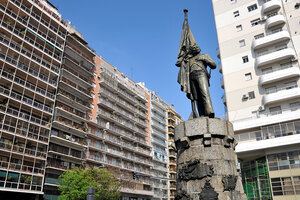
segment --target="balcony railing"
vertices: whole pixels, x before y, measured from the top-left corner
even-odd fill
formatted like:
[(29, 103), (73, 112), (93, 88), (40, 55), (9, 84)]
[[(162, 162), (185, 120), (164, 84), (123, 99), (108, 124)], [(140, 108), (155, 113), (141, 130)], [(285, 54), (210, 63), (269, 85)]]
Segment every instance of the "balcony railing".
[(0, 110), (7, 113), (12, 115), (23, 119), (27, 121), (33, 122), (37, 124), (45, 126), (45, 127), (49, 128), (49, 126), (50, 122), (43, 120), (37, 118), (29, 114), (27, 114), (28, 112), (23, 111), (19, 111), (13, 108), (8, 108), (7, 106), (7, 108), (3, 106), (0, 106)]
[[(11, 133), (15, 134), (15, 133), (21, 136), (23, 136), (27, 138), (30, 138), (35, 140), (39, 140), (39, 141), (47, 143), (48, 141), (48, 136), (46, 135), (50, 134), (45, 132), (40, 132), (36, 130), (29, 128), (25, 126), (21, 126), (15, 127), (17, 126), (13, 124), (9, 124), (9, 122), (4, 122), (4, 124), (0, 123), (0, 127), (3, 125), (2, 129)], [(33, 126), (35, 125), (30, 125)]]
[[(285, 127), (283, 128), (279, 128), (279, 126), (273, 126), (263, 127), (262, 130), (251, 132), (240, 134), (236, 134), (235, 136), (240, 143), (248, 141), (247, 142), (266, 140), (281, 137), (289, 136), (291, 135), (300, 134), (299, 124), (297, 127), (295, 123), (296, 122), (291, 122), (289, 126), (288, 124), (288, 129)], [(285, 125), (286, 124), (281, 124), (281, 126)]]
[(26, 81), (23, 79), (17, 76), (12, 76), (14, 75), (5, 71), (2, 71), (2, 76), (7, 78), (14, 82), (26, 87), (31, 90), (37, 92), (42, 95), (46, 96), (52, 99), (53, 101), (54, 99), (54, 94), (49, 92), (47, 92), (43, 89), (30, 83), (31, 82)]
[(51, 108), (32, 99), (24, 96), (12, 91), (11, 92), (7, 89), (0, 85), (0, 93), (3, 94), (4, 94), (15, 99), (23, 102), (29, 105), (42, 110), (44, 111), (52, 114), (53, 110)]
[(27, 173), (44, 174), (44, 168), (42, 168), (26, 165), (14, 163), (10, 163), (5, 161), (0, 161), (0, 168), (4, 169), (8, 169), (16, 171), (26, 172)]
[[(43, 66), (47, 68), (56, 73), (59, 73), (59, 67), (49, 63), (49, 62), (39, 56), (34, 53), (32, 53), (24, 47), (21, 47), (18, 43), (11, 41), (13, 40), (8, 41), (10, 40), (3, 34), (0, 34), (0, 41), (16, 50), (34, 60)], [(34, 41), (30, 38), (29, 37), (24, 35), (25, 40), (29, 42), (30, 44), (34, 45), (40, 49), (43, 53), (45, 52), (52, 56), (53, 55), (49, 54), (49, 50), (48, 50), (39, 44), (35, 41)], [(18, 34), (23, 34), (17, 30), (14, 30), (20, 33)], [(2, 24), (6, 24), (8, 26), (5, 22), (2, 22)]]
[[(278, 81), (284, 80), (288, 80), (295, 77), (299, 77), (300, 75), (300, 70), (298, 66), (292, 67), (291, 66), (287, 68), (279, 67), (281, 68), (276, 68), (272, 71), (267, 74), (260, 76), (259, 81), (260, 85), (265, 85), (273, 82), (274, 83)], [(269, 92), (272, 93), (273, 91)]]
[(77, 102), (77, 103), (82, 105), (86, 107), (89, 107), (89, 105), (86, 101), (82, 101), (82, 100), (67, 92), (63, 90), (59, 89), (58, 92), (58, 94), (61, 94), (71, 100)]
[[(39, 30), (32, 24), (29, 22), (28, 24), (28, 20), (29, 18), (25, 20), (26, 19), (22, 19), (22, 18), (17, 16), (14, 12), (11, 11), (13, 10), (6, 9), (8, 10), (4, 11), (16, 20), (18, 20), (20, 22), (26, 27), (28, 26), (29, 27), (36, 32), (45, 39), (43, 40), (45, 41), (47, 40), (54, 44), (60, 48), (61, 48), (61, 44), (55, 41), (48, 35), (48, 36), (43, 32), (40, 30)], [(57, 59), (59, 60), (59, 58), (58, 56), (54, 54), (53, 56)], [(4, 10), (4, 6), (2, 4), (0, 7), (3, 11)], [(31, 13), (34, 15), (36, 15), (33, 12)], [(59, 51), (60, 53), (62, 52), (60, 51)]]
[(84, 54), (83, 54), (81, 50), (79, 50), (72, 45), (71, 47), (69, 43), (66, 44), (66, 45), (79, 55), (81, 58), (85, 58), (83, 59), (88, 62), (90, 65), (94, 67), (96, 65), (93, 63), (93, 59), (90, 57), (89, 57)]
[[(78, 67), (79, 67), (85, 71), (83, 72), (88, 72), (91, 76), (93, 72), (93, 70), (87, 67), (76, 60), (67, 54), (64, 54), (64, 59), (65, 59), (69, 60), (72, 64)], [(66, 61), (65, 62), (66, 64)]]
[(72, 121), (63, 117), (59, 116), (58, 115), (55, 119), (55, 121), (56, 121), (65, 125), (69, 127), (73, 127), (72, 128), (77, 130), (78, 131), (82, 132), (86, 132), (86, 128), (85, 124), (80, 124)]
[(166, 139), (166, 134), (161, 132), (156, 131), (152, 131), (153, 134), (157, 135), (162, 138)]
[(30, 148), (24, 148), (24, 146), (15, 144), (14, 146), (12, 143), (13, 142), (4, 142), (0, 141), (0, 149), (2, 149), (15, 152), (17, 153), (24, 154), (30, 156), (38, 157), (44, 159), (46, 158), (46, 153), (42, 152), (41, 150), (36, 150), (35, 151), (36, 147)]
[(32, 69), (27, 66), (26, 66), (20, 62), (14, 59), (9, 56), (5, 56), (5, 54), (1, 52), (0, 53), (0, 58), (17, 67), (20, 69), (25, 71), (32, 75), (41, 80), (49, 83), (54, 86), (56, 86), (56, 81), (49, 78), (51, 77), (47, 76), (46, 76)]

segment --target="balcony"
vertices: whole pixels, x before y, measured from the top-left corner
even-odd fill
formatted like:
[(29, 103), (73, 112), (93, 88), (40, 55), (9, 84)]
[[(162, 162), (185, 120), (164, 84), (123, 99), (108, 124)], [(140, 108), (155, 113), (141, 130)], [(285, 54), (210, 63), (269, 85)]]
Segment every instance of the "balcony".
[(4, 121), (4, 124), (0, 123), (0, 127), (3, 125), (2, 129), (4, 133), (5, 132), (9, 133), (13, 135), (16, 135), (22, 138), (34, 141), (35, 142), (40, 142), (44, 144), (45, 145), (47, 145), (48, 141), (48, 137), (49, 133), (44, 130), (46, 132), (40, 131), (38, 131), (38, 126), (36, 126), (32, 124), (30, 124), (30, 127), (19, 125), (16, 128), (16, 125), (7, 121)]
[(67, 132), (71, 131), (76, 134), (80, 135), (84, 135), (84, 137), (87, 133), (86, 134), (86, 129), (85, 125), (80, 124), (75, 122), (73, 122), (70, 120), (60, 116), (58, 116), (54, 119), (53, 124), (53, 126), (60, 130), (63, 130)]
[(77, 83), (81, 86), (82, 86), (86, 89), (88, 89), (88, 90), (92, 88), (91, 79), (90, 82), (87, 78), (83, 77), (72, 69), (68, 67), (64, 66), (63, 66), (61, 70), (62, 71), (61, 75), (64, 77), (65, 77), (70, 80)]
[(256, 39), (253, 41), (253, 45), (252, 45), (254, 50), (256, 50), (262, 48), (267, 47), (271, 45), (286, 41), (290, 40), (290, 33), (289, 35), (288, 31), (279, 31), (258, 39)]
[(220, 60), (220, 49), (218, 47), (216, 50), (217, 56)]
[(263, 75), (259, 77), (259, 84), (261, 85), (265, 85), (271, 83), (277, 82), (282, 80), (289, 79), (295, 77), (300, 76), (300, 71), (299, 67), (291, 67), (289, 68), (288, 68), (276, 71), (266, 74)]
[(26, 173), (34, 173), (39, 175), (43, 175), (44, 173), (44, 168), (37, 167), (32, 164), (33, 165), (26, 165), (19, 163), (15, 163), (3, 161), (0, 161), (0, 168), (4, 169), (8, 169), (16, 171), (18, 171)]
[(82, 64), (84, 63), (80, 63), (77, 61), (72, 57), (66, 54), (65, 53), (63, 59), (62, 64), (67, 66), (72, 69), (76, 70), (77, 72), (83, 76), (85, 76), (87, 78), (91, 78), (93, 75), (93, 71), (94, 70), (90, 69), (84, 65)]
[(0, 59), (1, 59), (6, 62), (9, 63), (14, 66), (20, 68), (18, 69), (25, 71), (23, 72), (28, 73), (37, 78), (47, 83), (47, 82), (50, 83), (50, 86), (55, 87), (56, 87), (56, 80), (52, 79), (51, 78), (36, 71), (29, 67), (24, 65), (23, 63), (18, 60), (16, 60), (12, 58), (11, 57), (4, 54), (5, 53), (0, 52)]
[(52, 178), (45, 178), (45, 184), (58, 185), (60, 182), (60, 180)]
[(30, 83), (30, 82), (23, 79), (16, 75), (15, 76), (9, 71), (7, 71), (3, 70), (1, 75), (3, 76), (1, 77), (5, 77), (16, 84), (18, 84), (22, 87), (25, 87), (30, 90), (34, 92), (36, 92), (45, 97), (48, 97), (50, 100), (54, 101), (54, 96), (53, 92), (48, 92), (45, 90), (37, 86)]
[(16, 117), (18, 117), (23, 120), (32, 122), (33, 123), (44, 126), (44, 128), (45, 128), (49, 129), (50, 125), (50, 122), (44, 120), (40, 118), (35, 117), (32, 115), (28, 114), (28, 112), (22, 110), (20, 111), (14, 108), (5, 108), (4, 106), (0, 106), (0, 110), (1, 110), (3, 114), (6, 110), (6, 113)]
[[(22, 49), (21, 46), (17, 43), (11, 40), (11, 41), (9, 41), (10, 39), (5, 36), (4, 34), (0, 34), (0, 41), (10, 47), (21, 53), (25, 56), (25, 55), (30, 58), (32, 56), (33, 60), (34, 60), (43, 66), (54, 72), (56, 73), (56, 76), (59, 72), (59, 67), (53, 64), (51, 64), (47, 61), (36, 54), (34, 53), (32, 54), (31, 51), (27, 50), (23, 45)], [(52, 56), (52, 52), (51, 52), (46, 48), (45, 48), (41, 45), (27, 36), (24, 36), (26, 41), (31, 44), (36, 46), (37, 48), (37, 49), (41, 50), (42, 53), (47, 53), (51, 56)]]
[(268, 94), (264, 96), (263, 97), (263, 104), (266, 105), (275, 103), (283, 101), (286, 101), (291, 99), (298, 98), (300, 97), (300, 89), (299, 87), (295, 87), (293, 88), (287, 87), (289, 88), (281, 88), (277, 89), (275, 93)]
[(274, 15), (276, 16), (269, 17), (266, 21), (266, 27), (269, 29), (279, 25), (283, 25), (282, 26), (286, 23), (286, 20), (284, 16), (282, 15)]
[(56, 97), (58, 101), (59, 100), (71, 105), (75, 108), (76, 108), (84, 112), (88, 111), (90, 109), (88, 103), (83, 101), (69, 93), (66, 92), (60, 89), (59, 88), (58, 93)]
[(81, 149), (82, 148), (86, 148), (85, 142), (76, 140), (70, 136), (68, 138), (67, 136), (63, 137), (62, 135), (58, 135), (58, 136), (51, 134), (51, 142), (53, 139), (54, 143), (55, 141), (61, 144), (64, 144), (69, 146), (72, 147)]
[(85, 113), (83, 113), (70, 107), (60, 104), (55, 107), (56, 109), (56, 113), (58, 113), (63, 116), (64, 116), (69, 119), (72, 120), (72, 119), (76, 121), (85, 122), (86, 118), (85, 120)]
[(254, 127), (258, 127), (268, 125), (270, 124), (281, 123), (294, 120), (298, 120), (300, 115), (300, 107), (296, 108), (294, 108), (284, 109), (278, 112), (271, 112), (263, 111), (265, 112), (260, 112), (255, 116), (250, 117), (237, 120), (231, 120), (233, 123), (234, 130), (236, 131), (254, 128)]
[(285, 48), (287, 49), (282, 49), (274, 51), (265, 55), (260, 56), (256, 58), (256, 65), (257, 67), (261, 67), (266, 65), (274, 63), (281, 60), (288, 59), (292, 59), (296, 57), (296, 53), (295, 53), (294, 49), (290, 48)]
[(262, 10), (264, 14), (270, 12), (270, 11), (279, 10), (281, 7), (281, 1), (279, 0), (269, 0), (271, 1), (267, 1), (263, 4), (262, 9)]
[(8, 152), (12, 151), (13, 152), (21, 155), (25, 155), (30, 157), (34, 157), (45, 160), (46, 158), (46, 153), (42, 152), (44, 150), (39, 148), (38, 147), (38, 150), (36, 146), (29, 146), (29, 143), (25, 145), (29, 148), (24, 148), (25, 144), (12, 144), (12, 141), (4, 142), (6, 141), (0, 141), (0, 149), (1, 149)]
[(155, 135), (164, 140), (166, 140), (166, 134), (163, 133), (155, 130), (152, 130), (152, 134)]
[(65, 78), (63, 78), (59, 83), (59, 88), (63, 89), (70, 92), (70, 93), (74, 94), (85, 101), (87, 101), (91, 99), (91, 92), (82, 88), (78, 85), (72, 82)]
[(69, 56), (75, 60), (75, 62), (80, 63), (82, 63), (82, 65), (86, 66), (87, 69), (92, 70), (93, 70), (94, 65), (95, 67), (94, 63), (93, 63), (85, 57), (82, 56), (80, 51), (77, 50), (72, 47), (71, 47), (67, 45), (66, 45), (65, 49), (65, 53)]
[(219, 72), (222, 74), (223, 73), (222, 70), (222, 63), (220, 61), (218, 64), (219, 68)]
[(152, 143), (158, 144), (156, 145), (163, 146), (165, 149), (166, 147), (166, 142), (165, 141), (160, 139), (152, 138), (151, 142), (152, 140)]

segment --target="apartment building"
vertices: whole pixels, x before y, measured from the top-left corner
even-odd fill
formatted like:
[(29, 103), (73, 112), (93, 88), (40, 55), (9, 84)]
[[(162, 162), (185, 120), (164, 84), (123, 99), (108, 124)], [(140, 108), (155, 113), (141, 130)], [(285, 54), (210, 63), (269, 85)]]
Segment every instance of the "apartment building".
[(152, 165), (151, 158), (151, 149), (149, 128), (149, 97), (141, 86), (130, 79), (116, 68), (97, 55), (94, 59), (98, 65), (97, 74), (97, 78), (95, 90), (95, 97), (93, 102), (93, 106), (88, 123), (88, 133), (86, 157), (86, 167), (104, 167), (113, 172), (116, 177), (120, 179), (122, 185), (121, 194), (121, 200), (135, 199), (144, 200), (152, 199), (153, 195), (150, 178)]
[(69, 23), (67, 26), (67, 32), (61, 67), (59, 80), (57, 89), (55, 106), (50, 137), (45, 176), (44, 199), (48, 199), (51, 200), (58, 197), (59, 193), (56, 184), (58, 181), (58, 177), (65, 171), (74, 167), (80, 167), (84, 166), (84, 152), (87, 147), (84, 139), (87, 137), (87, 120), (91, 119), (88, 114), (90, 110), (90, 105), (95, 94), (93, 88), (96, 84), (94, 82), (96, 78), (94, 71), (96, 70), (96, 65), (93, 59), (95, 54), (88, 46), (81, 33), (80, 33)]
[(74, 167), (88, 168), (93, 167), (99, 168), (104, 167), (113, 172), (115, 176), (119, 178), (122, 184), (121, 199), (147, 200), (152, 198), (161, 199), (168, 199), (168, 191), (167, 112), (169, 105), (142, 84), (137, 84), (113, 66), (99, 56), (89, 47), (82, 34), (71, 25), (63, 20), (56, 7), (46, 0), (0, 0), (0, 7), (0, 111), (0, 194), (4, 197), (13, 197), (17, 199), (39, 199), (54, 200), (58, 198), (59, 193), (57, 189), (58, 177), (65, 171)]
[(55, 96), (59, 80), (59, 70), (62, 59), (63, 49), (66, 36), (66, 27), (55, 7), (45, 1), (35, 1), (25, 0), (21, 1), (13, 0), (4, 0), (0, 2), (0, 15), (1, 19), (0, 36), (0, 105), (0, 192), (3, 197), (11, 195), (17, 197), (19, 193), (28, 194), (25, 198), (30, 199), (43, 193), (45, 168), (46, 168), (47, 151), (49, 148), (51, 121), (54, 115)]
[(168, 173), (167, 175), (168, 170), (167, 166), (168, 162), (167, 147), (167, 119), (166, 121), (167, 116), (166, 109), (168, 105), (165, 101), (158, 96), (155, 92), (148, 89), (147, 92), (150, 97), (150, 122), (151, 126), (150, 130), (151, 134), (152, 158), (152, 162), (153, 166), (152, 171), (152, 178), (154, 197), (153, 199), (158, 200), (164, 200), (168, 199)]
[(174, 145), (175, 125), (176, 126), (183, 121), (180, 116), (175, 110), (173, 105), (167, 108), (167, 118), (168, 132), (167, 130), (168, 136), (168, 159), (169, 157), (168, 166), (168, 182), (169, 180), (168, 187), (169, 199), (175, 199), (176, 185), (176, 155), (177, 157), (174, 147), (173, 149)]
[(227, 117), (233, 124), (236, 137), (239, 143), (236, 149), (240, 162), (244, 189), (248, 199), (272, 199), (276, 200), (285, 199), (293, 200), (300, 199), (300, 121), (300, 93), (299, 82), (300, 71), (299, 67), (300, 43), (300, 1), (294, 0), (212, 0), (214, 11), (221, 63), (219, 65), (220, 71), (223, 75), (221, 82), (225, 90), (225, 95), (223, 99), (227, 109)]

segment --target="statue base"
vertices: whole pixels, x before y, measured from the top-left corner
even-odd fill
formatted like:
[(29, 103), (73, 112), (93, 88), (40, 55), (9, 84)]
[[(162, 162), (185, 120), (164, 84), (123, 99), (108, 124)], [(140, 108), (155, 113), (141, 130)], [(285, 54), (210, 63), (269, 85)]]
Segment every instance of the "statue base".
[(247, 198), (243, 191), (243, 189), (237, 161), (237, 156), (234, 150), (237, 143), (235, 139), (232, 125), (229, 121), (213, 118), (201, 117), (181, 123), (175, 129), (175, 142), (177, 153), (177, 173), (176, 192), (175, 199), (180, 200), (247, 200)]

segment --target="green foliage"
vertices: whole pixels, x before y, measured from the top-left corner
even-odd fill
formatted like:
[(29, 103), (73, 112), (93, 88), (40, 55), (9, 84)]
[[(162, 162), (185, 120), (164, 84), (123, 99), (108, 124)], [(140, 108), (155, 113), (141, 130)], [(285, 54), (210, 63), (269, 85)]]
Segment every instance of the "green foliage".
[(59, 177), (60, 183), (58, 188), (61, 194), (57, 200), (85, 200), (87, 195), (87, 188), (92, 187), (96, 189), (95, 196), (95, 200), (115, 200), (119, 199), (120, 195), (120, 182), (115, 178), (113, 176), (110, 172), (103, 168), (101, 169), (85, 169), (75, 168), (65, 172)]

